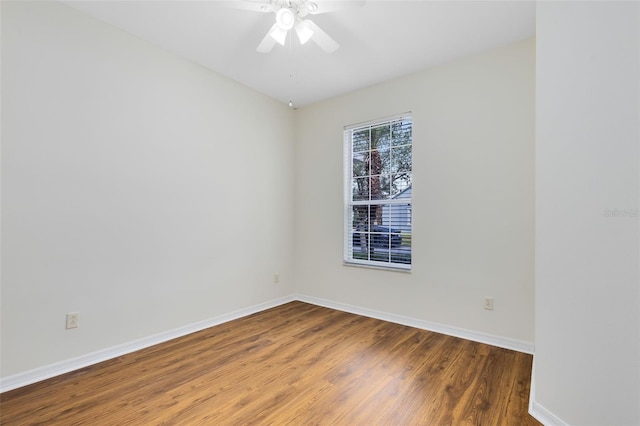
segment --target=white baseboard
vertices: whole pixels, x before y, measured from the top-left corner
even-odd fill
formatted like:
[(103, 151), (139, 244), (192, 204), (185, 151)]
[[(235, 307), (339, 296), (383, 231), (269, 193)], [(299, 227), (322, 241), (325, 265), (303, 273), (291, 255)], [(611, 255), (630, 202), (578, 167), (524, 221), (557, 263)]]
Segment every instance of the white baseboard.
[[(533, 343), (512, 339), (429, 322), (417, 319), (388, 313), (299, 294), (294, 294), (280, 298), (182, 327), (73, 358), (0, 379), (0, 393), (28, 385), (130, 353), (220, 324), (240, 318), (296, 300), (369, 317), (449, 335), (521, 352), (533, 354)], [(539, 406), (542, 417), (548, 412)], [(548, 422), (549, 425), (564, 425), (564, 423), (558, 423)]]
[(240, 318), (296, 300), (293, 296), (290, 295), (209, 319), (154, 335), (73, 358), (0, 379), (0, 393), (28, 385), (120, 356), (180, 337), (217, 325)]
[(568, 424), (536, 402), (535, 395), (535, 355), (534, 355), (531, 378), (529, 404), (528, 410), (529, 414), (545, 426), (568, 426)]
[(531, 342), (508, 338), (435, 323), (418, 319), (365, 308), (300, 294), (296, 294), (293, 299), (313, 304), (360, 315), (400, 324), (435, 332), (491, 345), (524, 353), (530, 354), (534, 354), (534, 344)]
[(541, 423), (546, 426), (568, 426), (568, 424), (540, 405), (535, 402), (530, 401), (529, 414)]

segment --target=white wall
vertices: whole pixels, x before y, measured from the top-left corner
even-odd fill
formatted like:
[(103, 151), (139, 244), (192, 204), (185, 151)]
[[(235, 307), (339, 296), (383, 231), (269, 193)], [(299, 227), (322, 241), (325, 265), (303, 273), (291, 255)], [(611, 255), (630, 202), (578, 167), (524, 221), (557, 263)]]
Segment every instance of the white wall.
[[(533, 340), (534, 202), (534, 39), (518, 43), (304, 108), (296, 112), (296, 185), (295, 189), (296, 249), (296, 281), (299, 293), (329, 301), (510, 339), (532, 345)], [(342, 154), (343, 126), (400, 113), (412, 110), (414, 122), (414, 195), (413, 268), (411, 274), (342, 266), (343, 233)], [(495, 311), (483, 310), (483, 296), (495, 297)]]
[(640, 425), (640, 325), (638, 193), (639, 189), (640, 53), (639, 2), (590, 2), (539, 2), (537, 7), (536, 166), (536, 278), (534, 411), (547, 417), (547, 424), (604, 425)]
[[(2, 2), (2, 328), (1, 375), (5, 377), (204, 320), (293, 293), (292, 281), (293, 203), (293, 114), (288, 107), (56, 2)], [(80, 328), (64, 330), (66, 312), (80, 312)], [(273, 285), (273, 272), (281, 272), (280, 284)]]

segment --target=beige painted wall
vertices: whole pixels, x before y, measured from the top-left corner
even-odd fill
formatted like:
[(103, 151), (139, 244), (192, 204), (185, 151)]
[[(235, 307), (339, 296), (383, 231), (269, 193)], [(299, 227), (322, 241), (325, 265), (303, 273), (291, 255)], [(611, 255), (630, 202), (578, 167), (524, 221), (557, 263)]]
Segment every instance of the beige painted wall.
[[(457, 61), (298, 110), (295, 119), (296, 154), (295, 211), (296, 283), (298, 292), (317, 298), (526, 342), (533, 343), (534, 221), (534, 98), (535, 40), (529, 40)], [(414, 113), (414, 196), (413, 272), (406, 273), (342, 266), (343, 229), (342, 156), (343, 126), (406, 112)], [(483, 310), (483, 296), (495, 297), (495, 311)]]
[[(293, 199), (293, 113), (288, 107), (152, 45), (55, 2), (2, 2), (2, 330), (1, 374), (5, 377), (195, 323), (292, 293)], [(80, 328), (64, 330), (66, 312), (80, 312)], [(282, 274), (278, 285), (273, 284), (273, 272)]]

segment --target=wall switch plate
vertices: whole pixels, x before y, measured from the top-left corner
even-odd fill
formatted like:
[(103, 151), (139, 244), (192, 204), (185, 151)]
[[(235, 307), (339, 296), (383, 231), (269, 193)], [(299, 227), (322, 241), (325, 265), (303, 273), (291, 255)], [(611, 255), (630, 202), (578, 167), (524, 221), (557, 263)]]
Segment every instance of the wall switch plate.
[(80, 313), (77, 312), (73, 313), (68, 313), (66, 316), (66, 329), (78, 328), (79, 324), (79, 314)]
[(494, 308), (494, 301), (493, 297), (485, 297), (484, 302), (484, 309), (487, 310), (493, 310)]
[(279, 283), (279, 273), (274, 273), (273, 278), (273, 283), (275, 284)]

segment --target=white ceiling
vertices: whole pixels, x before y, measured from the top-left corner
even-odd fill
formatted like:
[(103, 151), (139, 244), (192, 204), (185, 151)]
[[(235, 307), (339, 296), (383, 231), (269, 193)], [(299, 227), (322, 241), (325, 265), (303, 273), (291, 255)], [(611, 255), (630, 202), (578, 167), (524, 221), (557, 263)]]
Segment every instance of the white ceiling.
[[(223, 1), (160, 0), (92, 1), (62, 0), (66, 4), (121, 29), (160, 46), (285, 103), (292, 99), (295, 106), (302, 106), (408, 74), (467, 55), (497, 47), (535, 36), (535, 1), (433, 1), (395, 1), (367, 0), (363, 6), (309, 17), (341, 45), (333, 54), (324, 53), (315, 43), (300, 44), (295, 36), (286, 46), (276, 45), (270, 54), (257, 53), (255, 49), (274, 22), (274, 14), (254, 12), (230, 7)], [(334, 0), (316, 0), (320, 3)]]

